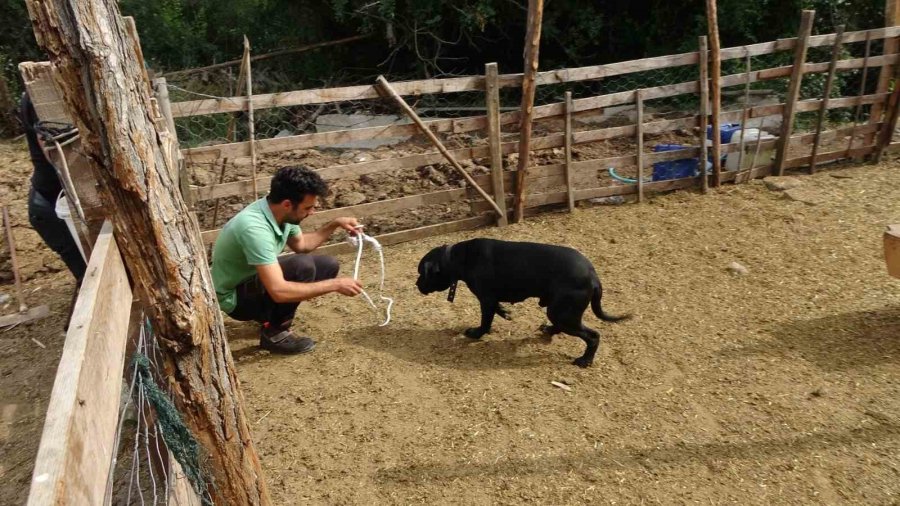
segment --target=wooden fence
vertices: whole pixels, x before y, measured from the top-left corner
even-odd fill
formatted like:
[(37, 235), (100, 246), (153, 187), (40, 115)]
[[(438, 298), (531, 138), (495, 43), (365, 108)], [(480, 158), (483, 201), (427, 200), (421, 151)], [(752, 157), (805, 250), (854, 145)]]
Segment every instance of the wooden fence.
[[(633, 185), (597, 186), (597, 173), (611, 166), (640, 166), (645, 169), (657, 162), (699, 157), (703, 131), (689, 147), (680, 150), (655, 153), (636, 153), (598, 159), (574, 161), (563, 163), (528, 167), (526, 207), (566, 203), (570, 194), (575, 201), (598, 197), (635, 194), (639, 185), (646, 193), (698, 186), (700, 177)], [(820, 123), (814, 132), (792, 135), (788, 127), (789, 142), (763, 140), (761, 148), (777, 149), (776, 165), (765, 161), (741, 176), (740, 180), (812, 165), (810, 155), (788, 158), (791, 148), (811, 147), (849, 137), (863, 141), (850, 141), (846, 147), (816, 153), (815, 164), (871, 155), (889, 146), (878, 144), (876, 136), (895, 111), (885, 106), (886, 118), (871, 118), (868, 123), (827, 130)], [(390, 233), (380, 237), (383, 243), (401, 242), (434, 234), (480, 227), (491, 223), (496, 219), (482, 214), (490, 207), (469, 188), (458, 188), (390, 199), (323, 211), (308, 220), (312, 227), (341, 214), (362, 218), (466, 199), (471, 201), (472, 216), (461, 220)], [(493, 107), (492, 115), (424, 121), (432, 132), (450, 134), (482, 131), (489, 141), (484, 145), (449, 150), (456, 160), (486, 160), (493, 174), (475, 177), (482, 189), (500, 198), (511, 198), (504, 190), (512, 188), (512, 173), (502, 169), (501, 156), (517, 152), (518, 141), (501, 141), (499, 126), (518, 124), (520, 112), (500, 113)], [(685, 117), (573, 132), (568, 136), (563, 132), (532, 138), (532, 150), (563, 148), (569, 161), (573, 146), (620, 138), (629, 139), (700, 127), (701, 117), (698, 111)], [(635, 103), (638, 90), (643, 101), (687, 95), (700, 95), (700, 79), (572, 100), (569, 108), (564, 101), (534, 107), (534, 119), (573, 119), (610, 107)], [(725, 75), (721, 80), (721, 87), (745, 85), (776, 79), (802, 79), (805, 74), (831, 74), (853, 70), (890, 72), (900, 58), (897, 53), (844, 59), (836, 57), (830, 62), (796, 64)], [(359, 141), (414, 135), (420, 132), (414, 123), (296, 135), (255, 141), (256, 154), (261, 155)], [(587, 67), (540, 72), (537, 85), (574, 83), (673, 67), (696, 66), (699, 77), (699, 52), (681, 54)], [(763, 105), (721, 113), (722, 123), (877, 104), (890, 105), (891, 93), (885, 88), (873, 93)], [(832, 46), (900, 37), (900, 26), (862, 31), (795, 38), (721, 50), (722, 61), (794, 50), (799, 42), (809, 47)], [(398, 94), (406, 96), (484, 91), (487, 107), (499, 89), (520, 86), (522, 74), (492, 75), (489, 71), (486, 75), (392, 83)], [(329, 103), (379, 98), (379, 90), (373, 85), (308, 90), (251, 96), (253, 109)], [(327, 181), (355, 178), (363, 175), (419, 167), (446, 161), (438, 151), (321, 168), (318, 173)], [(249, 141), (182, 149), (187, 164), (206, 163), (246, 166), (251, 162)], [(172, 118), (233, 112), (247, 109), (247, 97), (171, 103)], [(189, 187), (193, 202), (252, 193), (252, 180)], [(204, 241), (213, 242), (219, 230), (203, 231)], [(724, 144), (720, 155), (739, 150), (737, 144)], [(724, 172), (722, 181), (738, 180), (738, 174)], [(271, 177), (259, 177), (256, 183), (266, 189)], [(326, 252), (345, 249), (339, 245), (326, 247)], [(546, 191), (563, 186), (565, 191)]]

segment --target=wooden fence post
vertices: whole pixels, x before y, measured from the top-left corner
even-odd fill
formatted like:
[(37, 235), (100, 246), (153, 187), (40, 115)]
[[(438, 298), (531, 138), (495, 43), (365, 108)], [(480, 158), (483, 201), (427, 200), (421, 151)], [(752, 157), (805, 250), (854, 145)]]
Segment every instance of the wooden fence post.
[(840, 58), (840, 51), (842, 44), (844, 25), (839, 25), (836, 30), (835, 39), (832, 49), (832, 53), (825, 85), (824, 94), (818, 113), (814, 140), (810, 158), (809, 173), (814, 175), (816, 168), (816, 158), (819, 148), (822, 128), (828, 108), (828, 104), (833, 85), (836, 69), (837, 62)]
[(536, 86), (535, 80), (537, 72), (543, 8), (543, 0), (529, 0), (527, 30), (525, 44), (524, 71), (522, 87), (522, 96), (518, 167), (516, 175), (516, 182), (514, 208), (514, 222), (519, 223), (522, 219), (524, 214), (525, 184), (530, 152), (530, 146), (532, 127), (533, 105)]
[(571, 91), (565, 91), (565, 177), (567, 192), (567, 200), (569, 213), (573, 211), (575, 206), (572, 176), (572, 143), (573, 139), (572, 122), (572, 116), (573, 108), (572, 95)]
[(98, 181), (98, 190), (107, 211), (137, 295), (143, 300), (160, 345), (169, 389), (182, 417), (204, 450), (211, 479), (207, 491), (215, 504), (268, 504), (270, 500), (243, 407), (243, 401), (211, 279), (200, 234), (170, 172), (176, 161), (171, 137), (162, 134), (151, 112), (151, 101), (134, 48), (124, 43), (126, 30), (115, 0), (26, 0), (38, 44), (51, 58), (67, 112), (81, 133), (82, 148)]
[(644, 147), (643, 120), (644, 112), (642, 90), (638, 89), (635, 93), (636, 105), (636, 130), (637, 152), (636, 160), (637, 162), (637, 184), (638, 202), (642, 203), (644, 199)]
[(717, 22), (717, 15), (716, 0), (707, 0), (707, 18), (708, 22), (710, 55), (712, 63), (711, 81), (710, 85), (712, 92), (712, 143), (713, 165), (713, 185), (717, 187), (721, 184), (721, 143), (720, 124), (721, 102), (721, 67), (720, 44)]
[(708, 152), (706, 138), (706, 133), (708, 125), (709, 113), (709, 90), (708, 67), (708, 45), (706, 36), (699, 36), (699, 49), (698, 53), (699, 59), (700, 116), (700, 131), (699, 135), (701, 155), (698, 165), (701, 176), (702, 193), (708, 193), (708, 188), (709, 178), (707, 171)]
[[(885, 27), (888, 27), (900, 25), (900, 0), (885, 0)], [(887, 92), (891, 79), (895, 72), (893, 66), (888, 65), (880, 67), (879, 76), (875, 93), (883, 93)], [(900, 48), (900, 38), (896, 37), (884, 38), (882, 55), (891, 55), (897, 53)], [(870, 111), (869, 124), (876, 124), (882, 120), (882, 115), (885, 111), (885, 106), (883, 102), (879, 102), (872, 105)], [(875, 134), (868, 134), (863, 145), (866, 146), (872, 143)], [(890, 115), (890, 109), (888, 109), (886, 114)]]
[(250, 149), (252, 173), (253, 200), (259, 199), (259, 194), (257, 182), (257, 153), (255, 137), (255, 130), (254, 109), (252, 101), (253, 96), (252, 87), (252, 75), (250, 59), (250, 46), (248, 38), (244, 35), (244, 54), (246, 73), (246, 83), (248, 122), (248, 132), (250, 145)]
[[(854, 128), (851, 132), (849, 138), (846, 157), (851, 157), (851, 153), (856, 135), (856, 128), (859, 124), (863, 106), (861, 102), (862, 98), (865, 94), (865, 87), (867, 79), (869, 67), (869, 61), (871, 50), (871, 41), (872, 43), (871, 32), (866, 31), (866, 41), (864, 53), (864, 59), (862, 75), (858, 92), (858, 97), (859, 101), (856, 106), (853, 124)], [(855, 157), (854, 161), (860, 161), (861, 157)]]
[(795, 49), (792, 72), (785, 102), (785, 110), (783, 117), (780, 135), (777, 144), (775, 164), (773, 172), (779, 176), (783, 175), (790, 145), (790, 138), (792, 133), (794, 120), (796, 113), (796, 105), (799, 94), (804, 72), (809, 39), (813, 25), (815, 10), (803, 10)]
[[(900, 92), (900, 85), (895, 87), (889, 98), (886, 111), (887, 115), (878, 135), (877, 144), (873, 160), (876, 164), (881, 161), (884, 151), (890, 144), (898, 122), (898, 116), (900, 116)], [(895, 73), (900, 73), (900, 65), (895, 68)]]
[(486, 97), (489, 143), (491, 158), (491, 170), (494, 199), (501, 211), (498, 217), (497, 224), (500, 228), (506, 226), (508, 222), (506, 203), (506, 195), (504, 185), (501, 139), (500, 112), (500, 106), (498, 76), (498, 67), (496, 63), (488, 63), (485, 67)]

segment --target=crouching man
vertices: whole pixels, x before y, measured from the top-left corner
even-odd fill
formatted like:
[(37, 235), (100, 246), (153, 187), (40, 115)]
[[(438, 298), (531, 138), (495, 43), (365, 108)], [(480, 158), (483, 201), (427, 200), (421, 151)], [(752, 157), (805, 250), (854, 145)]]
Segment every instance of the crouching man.
[[(241, 321), (255, 321), (260, 323), (260, 347), (274, 352), (292, 354), (309, 352), (316, 346), (313, 339), (296, 335), (290, 330), (299, 302), (334, 292), (347, 296), (355, 296), (362, 292), (362, 286), (352, 278), (338, 277), (339, 265), (335, 258), (308, 254), (324, 243), (339, 227), (354, 235), (357, 219), (350, 217), (337, 218), (313, 233), (302, 233), (298, 224), (314, 213), (319, 199), (327, 194), (327, 184), (313, 171), (304, 167), (282, 167), (273, 177), (269, 194), (246, 207), (225, 224), (215, 243), (212, 255), (212, 277), (221, 309), (232, 318)], [(286, 246), (296, 253), (279, 257)]]

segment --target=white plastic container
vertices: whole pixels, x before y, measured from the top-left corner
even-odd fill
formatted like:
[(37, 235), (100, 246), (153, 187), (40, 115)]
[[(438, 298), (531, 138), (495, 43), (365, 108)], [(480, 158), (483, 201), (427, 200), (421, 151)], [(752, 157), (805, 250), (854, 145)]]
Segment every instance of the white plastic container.
[(61, 191), (55, 205), (55, 210), (57, 217), (63, 220), (66, 224), (68, 229), (76, 244), (83, 259), (87, 262), (87, 260), (80, 241), (75, 224), (72, 217), (65, 194), (65, 191)]
[[(743, 160), (740, 159), (740, 151), (731, 152), (726, 155), (725, 170), (730, 171), (739, 170), (738, 166), (739, 160), (741, 161), (741, 165), (740, 170), (745, 170), (749, 168), (754, 161), (753, 156), (756, 149), (756, 144), (761, 134), (759, 129), (753, 128), (748, 128), (744, 133), (744, 153)], [(761, 148), (754, 163), (757, 167), (769, 164), (774, 157), (774, 147)], [(740, 139), (741, 131), (738, 131), (733, 134), (731, 144), (740, 144)], [(762, 141), (775, 140), (774, 136), (764, 133), (762, 135)]]

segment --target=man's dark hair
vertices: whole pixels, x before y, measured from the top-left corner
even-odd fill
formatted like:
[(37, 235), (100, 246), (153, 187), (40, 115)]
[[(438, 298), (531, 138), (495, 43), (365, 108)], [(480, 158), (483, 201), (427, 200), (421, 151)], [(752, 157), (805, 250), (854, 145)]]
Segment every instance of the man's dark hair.
[(306, 195), (315, 195), (319, 197), (325, 197), (328, 192), (328, 186), (318, 173), (306, 167), (302, 166), (286, 166), (278, 170), (271, 181), (271, 185), (267, 200), (271, 203), (278, 203), (288, 198), (295, 206), (304, 200)]

